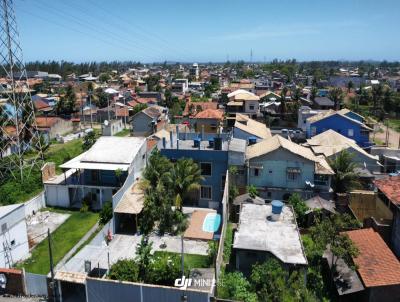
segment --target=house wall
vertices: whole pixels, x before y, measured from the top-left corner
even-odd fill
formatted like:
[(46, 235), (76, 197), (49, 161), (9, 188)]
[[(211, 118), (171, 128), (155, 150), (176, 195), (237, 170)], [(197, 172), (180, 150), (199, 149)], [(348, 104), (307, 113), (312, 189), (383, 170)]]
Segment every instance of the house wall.
[[(210, 162), (212, 165), (212, 176), (204, 176), (204, 179), (201, 183), (202, 186), (212, 186), (212, 201), (220, 203), (223, 193), (223, 183), (222, 176), (225, 175), (228, 168), (228, 152), (219, 150), (200, 150), (192, 149), (188, 150), (178, 149), (162, 149), (160, 153), (170, 159), (177, 160), (181, 158), (191, 158), (199, 164), (201, 162)], [(208, 207), (208, 204), (211, 200), (200, 199), (199, 195), (199, 205), (202, 206)]]
[(392, 228), (391, 241), (392, 245), (391, 247), (393, 251), (397, 257), (400, 257), (400, 209), (397, 207), (396, 206), (393, 215), (393, 223)]
[(217, 133), (218, 128), (220, 121), (215, 119), (203, 119), (197, 118), (192, 120), (196, 132), (201, 132), (204, 125), (204, 132), (207, 133)]
[[(358, 145), (363, 146), (368, 144), (369, 140), (369, 135), (361, 135), (361, 125), (351, 121), (348, 119), (337, 114), (333, 115), (313, 123), (307, 123), (307, 138), (317, 135), (326, 131), (327, 130), (331, 129), (351, 139), (355, 140)], [(349, 129), (353, 130), (353, 134), (351, 137), (349, 134)], [(312, 130), (315, 126), (315, 131)]]
[(140, 112), (135, 115), (134, 115), (132, 119), (132, 123), (133, 135), (136, 136), (147, 136), (152, 133), (152, 129), (151, 125), (152, 119), (144, 113)]
[(44, 184), (46, 199), (46, 205), (51, 206), (59, 207), (63, 207), (66, 208), (70, 206), (70, 201), (68, 187), (64, 185), (60, 184), (61, 185), (54, 185)]
[(123, 122), (121, 118), (120, 120), (118, 120), (110, 121), (108, 125), (106, 127), (103, 123), (102, 126), (102, 135), (105, 136), (112, 136), (119, 132), (123, 130)]
[[(307, 181), (314, 182), (314, 172), (315, 166), (314, 162), (310, 161), (281, 148), (259, 157), (251, 159), (249, 162), (250, 169), (249, 170), (249, 184), (258, 187), (273, 187), (277, 188), (300, 189), (306, 188), (305, 182)], [(301, 172), (296, 181), (288, 180), (287, 175), (287, 168), (299, 168)], [(259, 171), (259, 176), (255, 176), (255, 168), (252, 167), (262, 167)]]
[[(366, 168), (371, 172), (380, 172), (382, 167), (377, 164), (378, 160), (370, 159), (372, 158), (368, 157), (352, 148), (348, 148), (347, 151), (353, 155), (352, 161), (358, 165), (360, 167), (364, 168), (364, 163), (366, 164)], [(338, 154), (338, 153), (330, 156), (329, 159), (334, 159)]]
[[(259, 111), (259, 101), (257, 100), (255, 101), (244, 101), (244, 107), (245, 113), (252, 114), (257, 114)], [(254, 106), (254, 109), (249, 108), (252, 106)]]
[[(0, 255), (0, 267), (7, 267), (12, 266), (18, 261), (26, 259), (29, 255), (29, 248), (25, 216), (24, 205), (19, 207), (10, 213), (4, 216), (0, 220), (1, 233), (0, 240), (0, 248), (2, 252)], [(4, 252), (4, 245), (8, 246), (12, 250), (8, 253)], [(6, 232), (2, 232), (3, 226), (6, 228)], [(6, 255), (10, 256), (8, 262)]]
[(60, 136), (72, 131), (73, 130), (72, 123), (70, 120), (58, 119), (56, 123), (52, 126), (49, 132), (49, 136), (51, 140), (52, 139), (56, 137), (58, 135)]

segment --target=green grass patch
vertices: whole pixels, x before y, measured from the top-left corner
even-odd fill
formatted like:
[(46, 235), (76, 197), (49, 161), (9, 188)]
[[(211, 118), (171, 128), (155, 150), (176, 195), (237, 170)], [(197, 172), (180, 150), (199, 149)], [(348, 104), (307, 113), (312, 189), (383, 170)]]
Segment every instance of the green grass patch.
[(388, 123), (389, 127), (395, 130), (400, 132), (400, 119), (388, 119)]
[[(69, 218), (51, 234), (52, 239), (53, 259), (55, 265), (66, 255), (69, 250), (74, 247), (85, 234), (95, 225), (99, 218), (98, 213), (87, 212), (83, 213), (74, 211), (63, 211), (58, 209), (54, 211), (72, 214)], [(50, 271), (49, 266), (49, 258), (48, 241), (46, 238), (32, 250), (32, 256), (24, 262), (17, 265), (20, 268), (24, 267), (26, 271), (39, 274), (46, 274)]]
[[(189, 270), (193, 269), (194, 268), (209, 268), (210, 266), (208, 256), (204, 255), (189, 254), (185, 254), (184, 257), (184, 261), (185, 267)], [(177, 253), (162, 251), (155, 251), (154, 254), (155, 256), (170, 255), (179, 254)]]
[(124, 137), (129, 135), (130, 133), (130, 129), (123, 129), (123, 130), (115, 134), (115, 136), (120, 137)]
[(62, 144), (58, 143), (56, 144), (52, 144), (46, 152), (45, 155), (45, 162), (54, 162), (56, 165), (56, 172), (61, 173), (60, 165), (77, 156), (83, 152), (82, 143), (82, 139), (78, 139)]
[(223, 259), (225, 263), (229, 263), (231, 255), (233, 239), (233, 230), (232, 223), (230, 223), (228, 222), (226, 231), (225, 236), (224, 242)]

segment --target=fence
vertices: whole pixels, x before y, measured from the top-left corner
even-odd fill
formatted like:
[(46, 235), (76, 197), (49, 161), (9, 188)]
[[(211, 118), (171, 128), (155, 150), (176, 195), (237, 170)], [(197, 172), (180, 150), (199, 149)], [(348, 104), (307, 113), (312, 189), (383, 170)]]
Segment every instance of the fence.
[(209, 302), (211, 293), (194, 289), (188, 289), (184, 290), (179, 288), (146, 284), (125, 282), (104, 279), (86, 278), (87, 302), (112, 302), (116, 301), (121, 302), (128, 302), (135, 301), (139, 302), (152, 301), (175, 302), (180, 301), (203, 302)]
[(228, 222), (228, 215), (229, 215), (227, 207), (228, 207), (229, 197), (229, 174), (227, 170), (226, 174), (226, 178), (223, 197), (222, 200), (222, 226), (220, 240), (216, 261), (216, 272), (217, 278), (219, 277), (220, 273), (220, 269), (223, 264), (224, 242), (226, 234), (226, 230)]
[(33, 213), (38, 211), (44, 207), (45, 207), (45, 194), (43, 190), (42, 192), (28, 201), (24, 203), (25, 209), (25, 216), (26, 218), (32, 215)]
[(47, 280), (47, 276), (45, 275), (36, 274), (25, 272), (25, 278), (26, 294), (32, 296), (47, 296), (48, 294)]

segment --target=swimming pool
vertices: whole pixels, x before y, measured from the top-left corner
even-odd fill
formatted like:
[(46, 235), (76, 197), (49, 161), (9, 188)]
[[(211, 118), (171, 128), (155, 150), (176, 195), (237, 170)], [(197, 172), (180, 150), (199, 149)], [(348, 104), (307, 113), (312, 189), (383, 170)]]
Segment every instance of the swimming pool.
[(204, 232), (210, 232), (214, 233), (214, 232), (218, 231), (221, 221), (221, 215), (216, 213), (208, 213), (204, 219), (202, 228)]

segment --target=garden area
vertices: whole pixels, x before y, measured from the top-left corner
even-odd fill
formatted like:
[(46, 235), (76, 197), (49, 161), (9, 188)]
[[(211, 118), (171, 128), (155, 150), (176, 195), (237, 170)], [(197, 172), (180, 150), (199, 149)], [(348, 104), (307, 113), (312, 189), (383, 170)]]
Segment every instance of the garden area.
[[(51, 234), (51, 240), (53, 255), (54, 266), (76, 245), (79, 241), (96, 223), (99, 219), (99, 214), (90, 212), (73, 211), (57, 209), (48, 209), (45, 209), (61, 213), (67, 213), (71, 216)], [(31, 252), (31, 257), (23, 262), (16, 266), (20, 268), (24, 267), (27, 272), (42, 274), (47, 274), (50, 270), (50, 266), (48, 240), (46, 239), (37, 245)]]
[[(40, 167), (34, 167), (31, 171), (28, 167), (24, 172), (24, 179), (22, 183), (20, 179), (14, 178), (11, 174), (7, 175), (0, 183), (0, 196), (2, 196), (0, 203), (0, 205), (4, 205), (13, 204), (26, 201), (40, 193), (43, 189)], [(75, 140), (63, 144), (59, 143), (54, 143), (50, 145), (44, 153), (44, 158), (45, 162), (54, 162), (56, 165), (56, 172), (61, 173), (60, 165), (82, 153), (83, 151), (83, 144), (81, 139)], [(6, 158), (2, 160), (8, 160)]]

